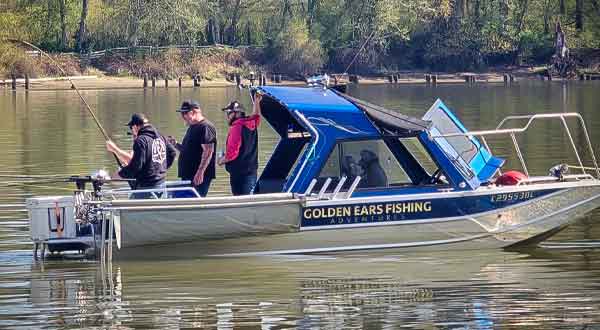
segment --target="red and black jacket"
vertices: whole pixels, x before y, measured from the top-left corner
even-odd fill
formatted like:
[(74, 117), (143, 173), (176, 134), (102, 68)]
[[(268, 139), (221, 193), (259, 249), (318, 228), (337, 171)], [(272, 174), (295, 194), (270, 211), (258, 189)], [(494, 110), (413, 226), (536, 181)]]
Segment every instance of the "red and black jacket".
[(227, 161), (225, 165), (226, 169), (232, 177), (251, 175), (256, 175), (258, 167), (258, 127), (260, 123), (260, 116), (256, 114), (251, 116), (237, 119), (232, 124), (227, 137), (225, 158)]

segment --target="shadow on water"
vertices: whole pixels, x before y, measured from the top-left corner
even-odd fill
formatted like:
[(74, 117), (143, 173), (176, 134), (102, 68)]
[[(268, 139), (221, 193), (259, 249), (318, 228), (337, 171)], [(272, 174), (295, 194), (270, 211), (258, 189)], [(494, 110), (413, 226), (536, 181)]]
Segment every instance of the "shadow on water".
[(181, 261), (144, 261), (116, 262), (106, 267), (87, 261), (50, 261), (25, 264), (13, 263), (11, 272), (3, 271), (0, 277), (0, 288), (5, 292), (0, 306), (1, 326), (17, 328), (22, 325), (50, 328), (75, 327), (106, 327), (155, 329), (204, 327), (221, 329), (244, 328), (278, 329), (285, 328), (314, 328), (325, 329), (358, 328), (373, 329), (407, 327), (439, 329), (480, 329), (529, 327), (541, 329), (580, 328), (592, 324), (600, 324), (600, 290), (595, 280), (600, 274), (600, 250), (577, 250), (566, 253), (545, 249), (533, 249), (522, 253), (511, 253), (499, 251), (389, 255), (384, 253), (347, 256), (294, 256), (242, 258), (210, 258)]

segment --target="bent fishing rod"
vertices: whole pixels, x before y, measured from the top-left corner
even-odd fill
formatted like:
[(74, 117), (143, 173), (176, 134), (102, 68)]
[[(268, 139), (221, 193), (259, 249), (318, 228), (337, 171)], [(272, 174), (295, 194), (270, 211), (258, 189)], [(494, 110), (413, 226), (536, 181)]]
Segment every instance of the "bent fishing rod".
[[(94, 112), (80, 91), (70, 77), (66, 73), (60, 65), (48, 54), (44, 51), (38, 47), (26, 41), (17, 39), (9, 38), (5, 40), (15, 43), (20, 43), (32, 48), (38, 51), (43, 55), (48, 58), (51, 62), (71, 84), (73, 90), (75, 90), (83, 104), (84, 104), (89, 113), (92, 117), (97, 126), (104, 138), (105, 142), (112, 141), (108, 135), (99, 121)], [(113, 155), (118, 164), (121, 168), (123, 165), (116, 155), (114, 153)]]

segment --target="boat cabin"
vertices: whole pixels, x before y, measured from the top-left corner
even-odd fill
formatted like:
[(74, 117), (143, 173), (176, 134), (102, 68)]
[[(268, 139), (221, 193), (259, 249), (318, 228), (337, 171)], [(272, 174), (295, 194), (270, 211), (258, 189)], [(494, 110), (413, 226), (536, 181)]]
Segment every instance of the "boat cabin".
[[(472, 136), (442, 137), (448, 134), (468, 131), (439, 99), (421, 119), (410, 117), (323, 87), (302, 88), (294, 87), (264, 86), (256, 89), (264, 95), (261, 102), (262, 114), (280, 138), (255, 187), (255, 194), (282, 192), (304, 193), (308, 190), (333, 192), (336, 187), (342, 191), (353, 190), (352, 196), (374, 196), (395, 193), (421, 193), (443, 189), (462, 190), (474, 189), (489, 182), (504, 161), (493, 156), (483, 144)], [(357, 177), (356, 186), (351, 188)]]

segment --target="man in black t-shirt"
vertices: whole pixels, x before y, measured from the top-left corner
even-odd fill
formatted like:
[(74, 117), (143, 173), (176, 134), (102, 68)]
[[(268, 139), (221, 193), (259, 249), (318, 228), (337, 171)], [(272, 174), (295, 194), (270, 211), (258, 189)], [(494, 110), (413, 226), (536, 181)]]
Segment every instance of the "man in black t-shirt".
[(214, 125), (203, 116), (202, 111), (198, 103), (191, 100), (182, 102), (181, 108), (175, 111), (181, 113), (182, 118), (188, 126), (186, 133), (181, 143), (171, 140), (172, 142), (180, 152), (178, 163), (178, 176), (183, 180), (190, 180), (193, 186), (201, 197), (206, 197), (211, 182), (215, 177), (216, 168), (215, 163), (217, 142), (216, 129)]

